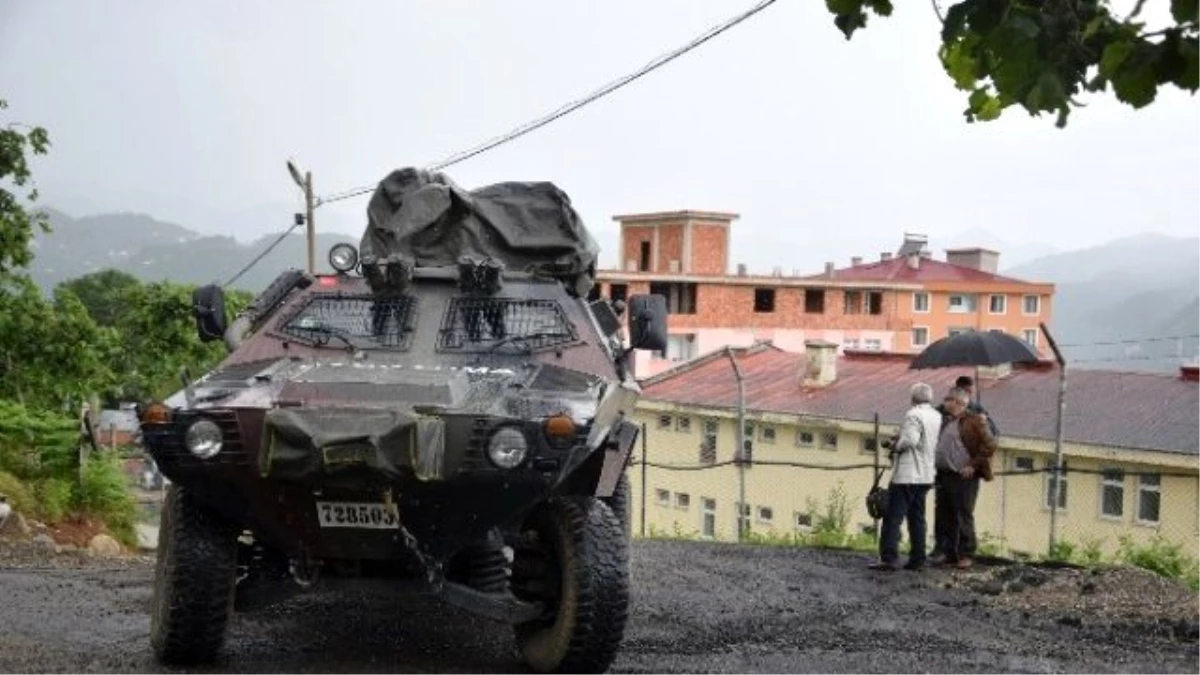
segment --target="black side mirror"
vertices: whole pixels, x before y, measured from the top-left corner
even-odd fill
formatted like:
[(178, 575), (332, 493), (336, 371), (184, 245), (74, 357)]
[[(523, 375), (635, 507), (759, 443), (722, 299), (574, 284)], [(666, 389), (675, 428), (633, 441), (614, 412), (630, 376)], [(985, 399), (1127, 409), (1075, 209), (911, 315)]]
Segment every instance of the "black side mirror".
[(668, 340), (667, 307), (665, 295), (635, 295), (628, 298), (628, 313), (630, 344), (631, 349), (658, 351), (666, 351)]
[(211, 284), (196, 288), (192, 295), (194, 316), (196, 320), (198, 336), (202, 342), (209, 342), (223, 338), (227, 327), (223, 291), (219, 285)]

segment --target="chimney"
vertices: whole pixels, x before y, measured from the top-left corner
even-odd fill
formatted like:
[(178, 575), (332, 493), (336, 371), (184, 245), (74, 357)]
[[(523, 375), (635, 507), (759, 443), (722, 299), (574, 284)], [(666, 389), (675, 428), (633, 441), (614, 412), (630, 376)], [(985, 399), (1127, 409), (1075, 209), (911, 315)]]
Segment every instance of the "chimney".
[(1193, 364), (1189, 365), (1182, 365), (1180, 371), (1180, 378), (1185, 381), (1196, 382), (1200, 381), (1200, 366)]
[(825, 262), (825, 276), (832, 278), (835, 276), (835, 266), (833, 262)]
[(851, 258), (851, 266), (858, 266), (862, 264), (863, 257), (859, 256), (855, 256)]
[(970, 268), (994, 274), (998, 273), (998, 263), (999, 253), (992, 250), (976, 247), (974, 248), (952, 249), (946, 250), (947, 262), (953, 265)]
[(803, 386), (810, 387), (822, 387), (833, 383), (836, 379), (837, 351), (838, 347), (836, 343), (822, 340), (806, 340), (805, 345), (805, 369), (802, 380)]
[(1004, 363), (991, 367), (979, 367), (978, 372), (980, 380), (998, 380), (1009, 376), (1012, 372), (1012, 363)]
[(743, 263), (739, 263), (737, 266), (737, 276), (742, 277), (747, 276), (747, 266)]
[(881, 262), (891, 261), (893, 253), (884, 251), (886, 252), (881, 252), (880, 257)]
[(914, 252), (906, 255), (906, 265), (910, 268), (915, 270), (920, 268), (920, 257), (919, 253)]

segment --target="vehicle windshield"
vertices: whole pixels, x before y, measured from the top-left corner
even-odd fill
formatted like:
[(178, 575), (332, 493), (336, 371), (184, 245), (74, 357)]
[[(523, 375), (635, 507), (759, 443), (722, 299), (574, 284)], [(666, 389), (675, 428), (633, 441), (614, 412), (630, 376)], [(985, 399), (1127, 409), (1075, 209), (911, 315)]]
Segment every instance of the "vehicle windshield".
[(534, 351), (542, 348), (574, 342), (578, 338), (574, 328), (557, 302), (549, 300), (483, 297), (460, 297), (452, 299), (439, 332), (438, 345), (439, 350), (471, 352), (492, 352), (505, 345), (512, 345), (524, 351)]
[(313, 295), (280, 328), (279, 332), (285, 336), (319, 346), (333, 343), (365, 349), (378, 349), (401, 350), (407, 349), (413, 326), (415, 299), (408, 296), (379, 298), (368, 295)]

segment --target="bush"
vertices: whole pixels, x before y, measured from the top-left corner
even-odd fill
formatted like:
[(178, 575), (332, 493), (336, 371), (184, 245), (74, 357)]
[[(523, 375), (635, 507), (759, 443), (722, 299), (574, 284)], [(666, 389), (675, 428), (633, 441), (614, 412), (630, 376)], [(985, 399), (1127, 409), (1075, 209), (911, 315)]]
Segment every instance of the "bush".
[(57, 478), (49, 478), (38, 481), (35, 486), (35, 492), (37, 496), (39, 516), (45, 521), (51, 523), (61, 521), (71, 510), (74, 500), (74, 492), (72, 483), (66, 480)]
[(1075, 545), (1065, 540), (1057, 540), (1051, 547), (1047, 559), (1052, 562), (1069, 563), (1075, 558)]
[(11, 473), (0, 471), (0, 494), (4, 494), (14, 510), (26, 516), (33, 516), (36, 511), (36, 500), (31, 490)]
[(1145, 545), (1135, 545), (1130, 537), (1124, 535), (1120, 540), (1120, 545), (1117, 556), (1120, 561), (1148, 570), (1165, 577), (1184, 581), (1195, 590), (1200, 584), (1200, 573), (1196, 560), (1184, 553), (1180, 544), (1174, 544), (1159, 536), (1155, 536)]
[(78, 506), (81, 512), (99, 519), (117, 539), (127, 546), (135, 547), (137, 543), (135, 528), (137, 509), (118, 459), (110, 454), (91, 455), (85, 463), (78, 494)]

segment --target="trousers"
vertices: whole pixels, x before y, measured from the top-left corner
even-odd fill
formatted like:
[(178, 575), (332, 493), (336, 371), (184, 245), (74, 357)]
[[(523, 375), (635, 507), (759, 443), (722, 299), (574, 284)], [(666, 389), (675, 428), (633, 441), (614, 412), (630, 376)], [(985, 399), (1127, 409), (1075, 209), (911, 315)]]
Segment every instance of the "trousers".
[(974, 518), (974, 510), (978, 495), (980, 480), (977, 476), (969, 479), (964, 478), (956, 472), (938, 469), (935, 486), (935, 551), (944, 555), (951, 561), (975, 555), (977, 542)]
[(894, 483), (889, 486), (888, 504), (881, 526), (880, 551), (880, 561), (886, 564), (898, 563), (901, 523), (907, 520), (910, 543), (909, 563), (915, 565), (923, 565), (926, 558), (926, 497), (931, 485), (923, 484), (898, 484)]

